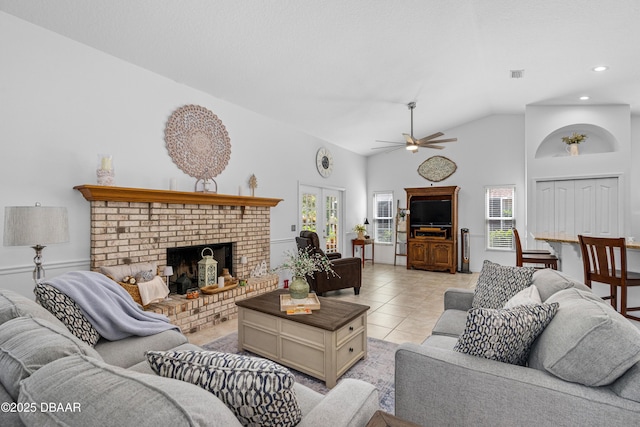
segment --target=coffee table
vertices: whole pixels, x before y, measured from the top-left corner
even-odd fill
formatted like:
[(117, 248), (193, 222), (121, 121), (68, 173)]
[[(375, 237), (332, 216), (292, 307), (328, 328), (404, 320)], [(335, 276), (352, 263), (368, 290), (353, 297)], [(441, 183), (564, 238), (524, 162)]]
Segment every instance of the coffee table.
[(321, 308), (310, 314), (288, 315), (280, 309), (280, 295), (289, 291), (279, 290), (236, 302), (238, 309), (238, 349), (252, 352), (288, 367), (292, 368), (324, 381), (328, 388), (334, 387), (339, 377), (367, 354), (367, 312), (369, 306), (341, 301), (325, 297), (319, 297)]

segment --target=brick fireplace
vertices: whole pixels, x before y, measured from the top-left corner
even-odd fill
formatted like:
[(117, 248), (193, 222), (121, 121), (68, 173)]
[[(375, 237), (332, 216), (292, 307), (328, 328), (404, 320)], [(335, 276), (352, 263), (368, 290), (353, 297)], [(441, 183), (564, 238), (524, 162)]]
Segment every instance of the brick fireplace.
[[(232, 242), (232, 272), (241, 272), (240, 257), (246, 256), (248, 262), (244, 268), (245, 275), (259, 263), (270, 260), (270, 208), (276, 206), (282, 199), (170, 191), (87, 185), (74, 187), (90, 202), (91, 219), (90, 232), (91, 245), (90, 270), (97, 270), (101, 267), (141, 262), (156, 262), (161, 273), (167, 262), (167, 249)], [(154, 304), (149, 309), (169, 315), (172, 322), (185, 319), (184, 311), (196, 309), (196, 319), (204, 319), (202, 306), (214, 302), (226, 307), (225, 313), (215, 312), (210, 314), (214, 323), (236, 316), (234, 298), (246, 298), (247, 293), (276, 289), (278, 283), (277, 276), (267, 276), (264, 281), (268, 282), (266, 288), (261, 281), (252, 279), (247, 289), (238, 288), (223, 292), (231, 301), (224, 302), (226, 296), (218, 294), (199, 298), (204, 301), (180, 301), (169, 308)], [(194, 332), (207, 321), (194, 325), (192, 321), (179, 323), (184, 332)], [(184, 297), (172, 297), (177, 300)]]

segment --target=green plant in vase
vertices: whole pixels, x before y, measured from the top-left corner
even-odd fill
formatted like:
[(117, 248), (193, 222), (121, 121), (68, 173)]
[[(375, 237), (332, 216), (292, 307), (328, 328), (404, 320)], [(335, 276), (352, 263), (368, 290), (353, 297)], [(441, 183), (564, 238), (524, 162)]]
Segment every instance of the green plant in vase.
[(306, 277), (311, 275), (315, 272), (324, 272), (328, 274), (336, 275), (328, 258), (322, 254), (314, 252), (312, 248), (304, 248), (297, 251), (286, 251), (283, 263), (275, 269), (276, 271), (285, 270), (291, 271), (293, 278), (289, 288), (290, 295), (292, 299), (303, 299), (307, 297), (309, 292), (309, 286)]
[(358, 224), (354, 227), (354, 231), (358, 233), (358, 239), (360, 240), (364, 239), (364, 234), (366, 231), (366, 227), (362, 224)]

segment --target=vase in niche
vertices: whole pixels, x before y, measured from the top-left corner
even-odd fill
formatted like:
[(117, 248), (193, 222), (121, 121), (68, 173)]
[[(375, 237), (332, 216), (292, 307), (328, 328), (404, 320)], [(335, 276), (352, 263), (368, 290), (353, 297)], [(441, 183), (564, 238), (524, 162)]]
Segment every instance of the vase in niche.
[(578, 156), (579, 154), (579, 144), (575, 143), (571, 144), (568, 144), (567, 148), (567, 152), (572, 156)]
[(292, 300), (302, 300), (308, 297), (310, 287), (308, 283), (304, 277), (294, 277), (289, 286), (289, 293)]

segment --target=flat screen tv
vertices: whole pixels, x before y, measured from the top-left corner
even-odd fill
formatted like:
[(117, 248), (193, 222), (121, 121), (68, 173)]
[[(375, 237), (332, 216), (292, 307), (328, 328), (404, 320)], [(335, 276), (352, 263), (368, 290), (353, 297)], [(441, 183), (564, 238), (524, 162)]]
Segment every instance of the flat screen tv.
[(434, 227), (451, 226), (451, 200), (412, 200), (410, 204), (410, 225), (413, 227)]

